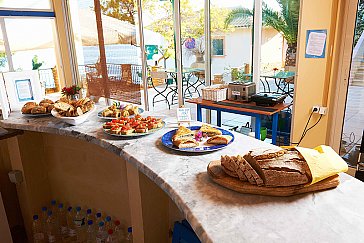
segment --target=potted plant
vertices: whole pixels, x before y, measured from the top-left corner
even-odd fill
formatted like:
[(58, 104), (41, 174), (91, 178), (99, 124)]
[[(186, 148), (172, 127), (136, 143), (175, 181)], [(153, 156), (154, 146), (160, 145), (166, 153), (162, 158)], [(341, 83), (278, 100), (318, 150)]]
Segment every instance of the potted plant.
[(201, 37), (195, 40), (194, 38), (190, 37), (184, 41), (184, 45), (186, 50), (186, 54), (187, 58), (192, 57), (190, 56), (195, 56), (196, 60), (191, 64), (191, 68), (204, 68), (205, 64), (204, 57), (205, 50), (205, 46), (204, 37)]
[(75, 100), (79, 99), (79, 93), (81, 89), (78, 85), (73, 85), (69, 87), (63, 87), (62, 91), (60, 92), (69, 99), (72, 100), (77, 99)]

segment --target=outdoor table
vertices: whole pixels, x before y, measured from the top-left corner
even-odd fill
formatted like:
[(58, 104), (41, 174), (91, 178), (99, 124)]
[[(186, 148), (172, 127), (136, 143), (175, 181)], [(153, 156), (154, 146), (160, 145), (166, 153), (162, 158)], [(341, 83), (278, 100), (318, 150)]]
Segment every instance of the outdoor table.
[(205, 100), (200, 97), (188, 100), (185, 102), (196, 104), (197, 106), (197, 121), (202, 121), (202, 108), (213, 110), (217, 110), (217, 125), (221, 127), (221, 112), (225, 112), (243, 115), (251, 116), (256, 118), (255, 129), (255, 138), (260, 139), (261, 121), (262, 115), (272, 116), (272, 143), (276, 144), (277, 139), (278, 121), (278, 116), (279, 112), (289, 107), (292, 104), (286, 103), (281, 103), (276, 105), (272, 107), (267, 107), (257, 106), (254, 102), (246, 103), (235, 102), (231, 101), (225, 100), (221, 102), (216, 102), (208, 100)]
[[(280, 72), (271, 72), (265, 73), (260, 75), (264, 80), (267, 85), (268, 89), (268, 92), (270, 92), (270, 88), (269, 83), (267, 79), (274, 79), (274, 82), (277, 88), (277, 93), (279, 93), (286, 94), (292, 98), (293, 98), (293, 88), (290, 89), (290, 82), (288, 81), (286, 81), (295, 77), (295, 72), (287, 71), (289, 72), (282, 71), (278, 71)], [(282, 89), (281, 85), (284, 84)], [(286, 89), (287, 87), (287, 91)]]
[[(263, 86), (264, 91), (265, 93), (267, 89), (269, 94), (271, 90), (268, 79), (273, 79), (277, 89), (276, 93), (279, 93), (286, 94), (292, 98), (293, 98), (293, 94), (294, 88), (290, 88), (290, 81), (286, 81), (295, 77), (295, 72), (287, 71), (289, 72), (282, 71), (278, 71), (280, 72), (270, 72), (264, 73), (260, 75), (261, 78), (260, 80)], [(243, 74), (243, 77), (252, 77), (252, 74)], [(284, 84), (283, 88), (281, 85)], [(262, 78), (264, 78), (263, 82)]]

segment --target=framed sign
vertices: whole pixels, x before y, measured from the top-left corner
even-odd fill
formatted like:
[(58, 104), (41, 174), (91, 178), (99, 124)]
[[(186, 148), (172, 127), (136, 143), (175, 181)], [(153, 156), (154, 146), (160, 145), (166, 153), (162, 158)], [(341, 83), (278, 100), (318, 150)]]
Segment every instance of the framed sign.
[(325, 58), (326, 43), (327, 37), (327, 30), (307, 30), (306, 39), (306, 46), (305, 57), (308, 58)]
[(190, 123), (192, 119), (191, 118), (191, 112), (190, 108), (189, 108), (182, 107), (177, 109), (177, 121), (179, 125), (183, 123), (191, 124)]
[(33, 101), (38, 102), (44, 97), (39, 79), (38, 73), (35, 69), (31, 71), (11, 72), (3, 73), (3, 77), (5, 81), (5, 85), (9, 103), (11, 110), (19, 110), (26, 102)]

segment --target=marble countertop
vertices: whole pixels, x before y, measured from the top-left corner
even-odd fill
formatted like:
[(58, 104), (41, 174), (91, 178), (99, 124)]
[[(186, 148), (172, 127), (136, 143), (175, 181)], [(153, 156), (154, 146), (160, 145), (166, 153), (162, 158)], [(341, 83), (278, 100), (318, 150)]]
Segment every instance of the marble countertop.
[(120, 156), (137, 167), (143, 173), (167, 193), (176, 204), (189, 222), (202, 242), (333, 242), (355, 242), (364, 241), (364, 212), (362, 208), (364, 204), (364, 184), (349, 175), (340, 174), (341, 184), (335, 189), (326, 191), (288, 197), (276, 197), (241, 194), (224, 188), (216, 184), (209, 179), (206, 170), (208, 164), (211, 160), (215, 160), (226, 154), (230, 155), (243, 154), (252, 148), (274, 146), (235, 132), (235, 141), (225, 149), (211, 153), (195, 155), (172, 151), (164, 147), (160, 141), (160, 137), (166, 132), (172, 129), (168, 112), (163, 113), (166, 117), (167, 127), (153, 134), (135, 139), (122, 140), (111, 137), (101, 130), (102, 121), (96, 117), (96, 112), (83, 124), (76, 126), (68, 125), (52, 117), (34, 118), (29, 118), (14, 112), (8, 120), (0, 121), (0, 127), (57, 134), (74, 137), (100, 146)]

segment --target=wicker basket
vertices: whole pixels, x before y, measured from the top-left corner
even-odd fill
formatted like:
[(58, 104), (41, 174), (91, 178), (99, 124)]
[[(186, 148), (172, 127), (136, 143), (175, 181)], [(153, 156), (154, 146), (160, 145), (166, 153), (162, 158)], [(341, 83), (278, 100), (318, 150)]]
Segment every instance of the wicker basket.
[(202, 89), (202, 99), (206, 100), (217, 101), (215, 102), (225, 100), (227, 99), (227, 89), (226, 85), (213, 85)]

